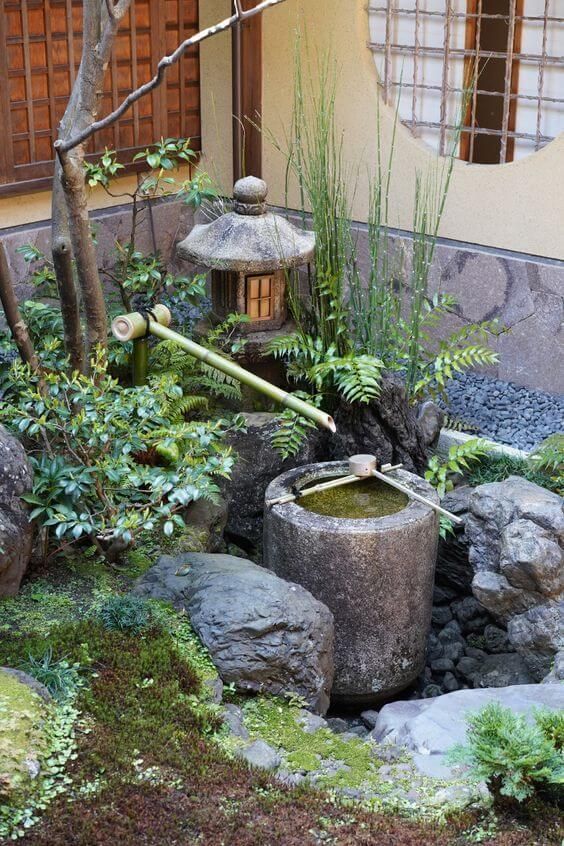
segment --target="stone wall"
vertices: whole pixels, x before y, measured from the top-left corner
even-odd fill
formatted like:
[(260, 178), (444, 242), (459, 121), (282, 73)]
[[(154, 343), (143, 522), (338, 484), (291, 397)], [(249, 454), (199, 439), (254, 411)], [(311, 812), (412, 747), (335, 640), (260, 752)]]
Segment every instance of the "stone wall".
[[(18, 247), (27, 243), (33, 244), (49, 255), (51, 230), (49, 221), (23, 226), (0, 229), (0, 238), (6, 247), (13, 278), (17, 286), (17, 294), (20, 301), (30, 296), (33, 290), (31, 285), (26, 282), (29, 274), (29, 267), (20, 254), (16, 252)], [(156, 246), (166, 262), (170, 262), (174, 265), (174, 245), (187, 235), (193, 225), (193, 211), (175, 199), (154, 202), (152, 209), (153, 226)], [(91, 216), (96, 239), (100, 267), (111, 267), (115, 260), (115, 241), (128, 242), (132, 220), (129, 206), (119, 206), (93, 212)], [(154, 251), (150, 219), (148, 211), (144, 209), (140, 214), (136, 240), (137, 248), (145, 252)]]
[[(498, 319), (501, 334), (490, 343), (499, 352), (499, 364), (484, 370), (489, 375), (530, 388), (564, 394), (564, 261), (543, 258), (444, 239), (437, 246), (429, 287), (430, 295), (439, 290), (453, 295), (457, 301), (454, 314), (441, 324), (444, 333), (456, 329), (467, 323)], [(368, 255), (366, 226), (359, 223), (356, 227), (362, 269), (366, 270)], [(396, 238), (398, 245), (406, 247), (406, 257), (410, 252), (410, 233), (398, 232)]]
[[(455, 314), (443, 326), (443, 330), (456, 329), (465, 323), (497, 318), (505, 331), (492, 341), (500, 356), (499, 364), (487, 371), (490, 375), (528, 387), (556, 393), (564, 393), (564, 261), (546, 259), (454, 241), (441, 240), (437, 248), (430, 286), (431, 293), (439, 289), (454, 295), (458, 303)], [(153, 215), (156, 243), (164, 258), (175, 264), (174, 245), (188, 233), (193, 223), (193, 212), (177, 201), (170, 200), (154, 204)], [(16, 247), (27, 242), (35, 243), (44, 250), (48, 248), (50, 230), (48, 222), (0, 230), (0, 234), (7, 247), (14, 277), (18, 283), (18, 296), (22, 299), (29, 295), (31, 289), (25, 283), (27, 268), (21, 256), (15, 252)], [(130, 216), (128, 208), (124, 206), (94, 213), (93, 220), (96, 225), (101, 265), (111, 262), (115, 237), (126, 240)], [(363, 224), (355, 224), (361, 268), (366, 271), (368, 264), (367, 227)], [(146, 213), (138, 241), (139, 249), (152, 250), (152, 240), (148, 217)], [(409, 247), (410, 233), (396, 232), (397, 243)]]

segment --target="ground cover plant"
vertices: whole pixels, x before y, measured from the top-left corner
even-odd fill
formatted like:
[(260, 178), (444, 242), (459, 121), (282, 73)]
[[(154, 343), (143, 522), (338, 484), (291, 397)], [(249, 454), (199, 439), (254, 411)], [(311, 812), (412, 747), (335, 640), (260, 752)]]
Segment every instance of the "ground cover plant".
[(455, 747), (451, 756), (453, 760), (469, 764), (475, 779), (485, 781), (497, 801), (508, 798), (522, 802), (537, 792), (552, 794), (564, 803), (564, 714), (539, 710), (534, 716), (534, 722), (529, 723), (523, 715), (518, 715), (496, 703), (491, 703), (478, 712), (467, 716), (468, 728), (466, 745)]
[[(125, 608), (128, 601), (109, 593), (105, 582), (104, 596), (96, 595), (96, 582), (86, 568), (82, 579), (73, 572), (62, 573), (60, 564), (36, 576), (37, 603), (46, 616), (47, 624), (38, 615), (31, 626), (0, 642), (0, 665), (29, 664), (30, 655), (39, 661), (47, 646), (52, 650), (51, 665), (63, 661), (76, 668), (81, 684), (76, 691), (75, 714), (59, 750), (65, 755), (63, 791), (39, 795), (24, 808), (25, 818), (4, 812), (3, 824), (14, 823), (21, 831), (21, 844), (88, 846), (118, 842), (127, 846), (140, 843), (156, 846), (163, 843), (250, 846), (265, 842), (272, 846), (312, 846), (327, 842), (336, 846), (448, 846), (482, 842), (495, 846), (557, 846), (564, 833), (558, 819), (548, 806), (515, 820), (503, 813), (494, 818), (467, 812), (444, 823), (429, 823), (373, 813), (324, 793), (304, 789), (292, 790), (232, 759), (225, 751), (216, 707), (210, 701), (204, 682), (215, 671), (184, 618), (153, 604), (153, 616), (140, 628), (117, 630), (107, 626), (107, 606)], [(73, 583), (78, 605), (63, 624), (47, 616), (57, 592), (68, 594), (68, 585)], [(256, 722), (263, 720), (274, 700), (256, 700)], [(112, 574), (112, 589), (128, 585), (124, 575)], [(26, 600), (8, 600), (8, 607)], [(0, 632), (4, 612), (0, 604)]]

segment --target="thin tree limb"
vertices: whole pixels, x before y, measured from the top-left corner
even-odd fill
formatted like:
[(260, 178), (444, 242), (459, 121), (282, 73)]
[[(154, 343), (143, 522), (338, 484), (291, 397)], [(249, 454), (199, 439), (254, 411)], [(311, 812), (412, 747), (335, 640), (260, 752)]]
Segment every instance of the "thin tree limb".
[[(205, 29), (188, 38), (178, 46), (172, 54), (164, 57), (159, 61), (155, 75), (152, 79), (129, 94), (115, 110), (105, 117), (92, 123), (77, 134), (66, 139), (58, 139), (54, 145), (59, 156), (82, 144), (98, 131), (103, 129), (114, 123), (136, 102), (160, 85), (164, 76), (170, 67), (179, 61), (188, 49), (219, 33), (227, 30), (239, 23), (251, 18), (265, 10), (280, 4), (286, 0), (264, 0), (252, 9), (246, 11), (242, 10), (239, 0), (235, 1), (235, 13), (221, 22)], [(112, 9), (115, 16), (117, 7)]]
[(20, 312), (9, 267), (4, 244), (0, 241), (0, 298), (9, 328), (23, 362), (30, 365), (36, 373), (40, 370), (39, 362), (26, 324)]

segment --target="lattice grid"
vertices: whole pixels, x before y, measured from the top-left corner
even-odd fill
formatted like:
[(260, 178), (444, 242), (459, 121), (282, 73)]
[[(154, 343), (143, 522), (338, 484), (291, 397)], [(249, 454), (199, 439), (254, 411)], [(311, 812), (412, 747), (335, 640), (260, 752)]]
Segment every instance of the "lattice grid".
[(400, 117), (414, 132), (435, 146), (442, 155), (448, 150), (448, 137), (460, 122), (463, 126), (459, 154), (469, 162), (504, 163), (541, 148), (564, 129), (564, 18), (557, 16), (557, 7), (563, 0), (390, 0), (386, 3), (373, 0), (369, 8), (371, 35), (369, 45), (376, 57), (385, 101), (391, 102), (400, 97)]

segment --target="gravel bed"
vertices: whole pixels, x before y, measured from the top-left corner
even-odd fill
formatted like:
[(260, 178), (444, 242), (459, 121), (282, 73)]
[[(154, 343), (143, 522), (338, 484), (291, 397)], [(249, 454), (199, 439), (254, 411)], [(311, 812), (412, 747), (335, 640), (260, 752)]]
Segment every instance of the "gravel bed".
[(564, 396), (529, 389), (497, 379), (477, 374), (460, 374), (447, 385), (448, 405), (444, 407), (450, 415), (476, 428), (479, 434), (493, 439), (501, 443), (525, 450), (530, 450), (551, 434), (564, 431)]

